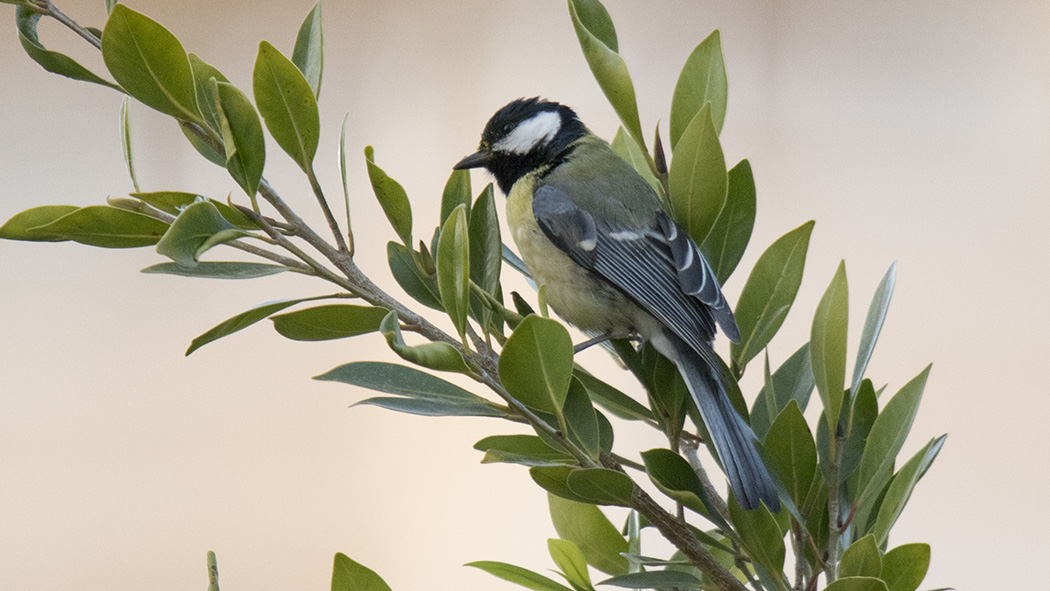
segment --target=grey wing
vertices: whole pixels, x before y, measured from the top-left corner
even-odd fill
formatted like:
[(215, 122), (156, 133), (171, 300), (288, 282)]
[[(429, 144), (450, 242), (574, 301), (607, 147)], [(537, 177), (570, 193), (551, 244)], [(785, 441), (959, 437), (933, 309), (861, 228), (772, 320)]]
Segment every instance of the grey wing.
[(736, 341), (739, 337), (739, 331), (712, 271), (693, 241), (664, 214), (658, 214), (649, 228), (624, 228), (594, 217), (576, 206), (562, 190), (543, 185), (536, 190), (533, 199), (533, 213), (539, 226), (553, 243), (576, 263), (606, 278), (698, 351), (707, 350), (714, 337), (716, 321), (730, 339)]

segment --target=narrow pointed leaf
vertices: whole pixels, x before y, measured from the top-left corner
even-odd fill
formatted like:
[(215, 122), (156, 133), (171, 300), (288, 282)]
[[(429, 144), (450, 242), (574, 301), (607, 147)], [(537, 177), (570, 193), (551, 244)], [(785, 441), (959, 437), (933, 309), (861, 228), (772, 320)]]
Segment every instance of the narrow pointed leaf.
[(552, 522), (560, 538), (573, 542), (582, 552), (590, 565), (610, 575), (619, 575), (628, 573), (628, 561), (619, 554), (628, 550), (626, 540), (596, 505), (579, 503), (557, 497), (548, 494)]
[(563, 412), (568, 430), (568, 437), (591, 457), (597, 460), (600, 450), (600, 445), (597, 415), (588, 395), (587, 390), (579, 380), (572, 378), (563, 408)]
[(554, 448), (547, 444), (542, 438), (532, 435), (497, 435), (487, 437), (474, 444), (473, 448), (486, 453), (481, 463), (515, 463), (530, 466), (545, 466), (574, 464), (575, 460), (563, 451)]
[(591, 399), (597, 404), (611, 413), (620, 418), (628, 420), (653, 420), (652, 412), (647, 408), (619, 390), (589, 373), (581, 367), (575, 366), (573, 375), (583, 383)]
[[(485, 399), (433, 375), (410, 367), (387, 363), (366, 361), (344, 364), (313, 378), (322, 381), (339, 382), (397, 396), (373, 398), (361, 401), (356, 404), (369, 404), (403, 412), (436, 416), (438, 410), (443, 410), (442, 417), (451, 414), (477, 416), (506, 416), (497, 407)], [(410, 407), (411, 401), (420, 404)]]
[(226, 168), (226, 158), (225, 151), (221, 152), (216, 149), (216, 147), (209, 143), (199, 136), (196, 125), (180, 120), (178, 123), (180, 130), (196, 151), (208, 161), (221, 167)]
[(675, 150), (680, 139), (692, 120), (705, 104), (711, 104), (711, 117), (716, 133), (720, 133), (725, 119), (727, 102), (727, 76), (723, 58), (719, 31), (715, 30), (694, 49), (685, 62), (675, 87), (672, 99), (669, 124), (671, 148)]
[(756, 192), (750, 164), (747, 160), (743, 160), (728, 172), (728, 186), (726, 200), (711, 229), (700, 248), (714, 271), (720, 285), (724, 285), (735, 269), (742, 257), (750, 240), (756, 216)]
[(910, 459), (894, 476), (883, 498), (872, 532), (876, 541), (881, 545), (886, 543), (891, 529), (901, 514), (919, 480), (935, 459), (944, 443), (946, 436), (942, 436), (932, 440)]
[(391, 311), (381, 323), (380, 328), (391, 349), (403, 359), (426, 368), (436, 370), (471, 374), (470, 370), (459, 351), (449, 343), (443, 342), (432, 342), (414, 346), (410, 346), (404, 341), (400, 328), (399, 320), (396, 312)]
[(374, 163), (374, 149), (368, 145), (365, 149), (365, 155), (369, 178), (375, 195), (385, 213), (388, 220), (403, 242), (407, 246), (412, 244), (412, 216), (411, 207), (406, 192), (398, 182), (389, 176)]
[(750, 422), (753, 430), (759, 439), (764, 439), (773, 420), (793, 399), (804, 413), (815, 384), (812, 372), (809, 347), (807, 342), (788, 358), (771, 376), (774, 395), (773, 405), (774, 413), (770, 414), (770, 407), (768, 398), (770, 394), (768, 388), (763, 387), (756, 398), (750, 414)]
[[(204, 197), (197, 193), (172, 191), (158, 191), (156, 192), (132, 193), (130, 195), (160, 210), (176, 216), (189, 206)], [(239, 228), (247, 230), (260, 228), (255, 222), (242, 213), (226, 203), (212, 199), (207, 199), (228, 222)]]
[(574, 591), (568, 587), (540, 574), (521, 567), (505, 563), (493, 561), (476, 561), (464, 565), (479, 569), (501, 579), (535, 591)]
[(320, 129), (318, 108), (313, 90), (297, 66), (266, 41), (261, 41), (253, 73), (253, 91), (256, 105), (271, 135), (278, 144), (304, 171), (310, 170), (318, 145)]
[(889, 550), (883, 558), (883, 565), (881, 577), (888, 587), (888, 591), (916, 591), (925, 577), (929, 567), (931, 555), (930, 546), (924, 543), (912, 543), (902, 545)]
[(530, 314), (519, 325), (506, 342), (499, 359), (500, 378), (510, 394), (530, 408), (561, 415), (572, 377), (573, 357), (572, 341), (566, 329), (557, 321)]
[(178, 216), (158, 243), (156, 249), (159, 254), (172, 258), (175, 262), (188, 267), (195, 267), (202, 253), (220, 243), (248, 235), (248, 233), (236, 227), (224, 218), (214, 204), (202, 199), (186, 207)]
[(882, 569), (882, 557), (874, 536), (868, 535), (861, 538), (852, 544), (843, 553), (840, 561), (839, 572), (839, 577), (854, 577), (858, 576), (869, 577), (880, 577)]
[(702, 581), (690, 574), (673, 570), (633, 573), (612, 577), (596, 584), (623, 588), (638, 589), (692, 588), (700, 588)]
[[(492, 185), (488, 184), (469, 211), (470, 269), (470, 280), (501, 302), (500, 278), (502, 266), (502, 245), (497, 208)], [(471, 312), (481, 323), (485, 332), (500, 332), (502, 324), (500, 317), (494, 315), (492, 310), (479, 297), (471, 295)]]
[(315, 97), (319, 98), (323, 69), (324, 56), (323, 50), (322, 13), (322, 2), (318, 0), (301, 25), (298, 32), (292, 55), (292, 61), (302, 73), (309, 85)]
[(801, 506), (807, 497), (817, 469), (817, 451), (813, 436), (803, 415), (796, 401), (791, 400), (773, 423), (764, 439), (767, 461), (776, 472), (791, 498), (797, 506)]
[(331, 587), (331, 591), (391, 591), (390, 587), (380, 576), (370, 569), (354, 561), (342, 553), (336, 553), (334, 563)]
[(122, 152), (128, 173), (136, 192), (140, 191), (135, 168), (134, 163), (131, 141), (129, 110), (130, 98), (125, 94), (121, 104), (119, 124)]
[(36, 229), (47, 225), (81, 208), (70, 205), (47, 205), (32, 208), (21, 212), (12, 217), (0, 227), (0, 239), (46, 242), (57, 242), (69, 240), (66, 236), (59, 234), (50, 234)]
[(357, 402), (351, 406), (374, 406), (398, 412), (420, 416), (437, 417), (455, 416), (462, 417), (495, 417), (508, 418), (508, 414), (499, 410), (488, 404), (443, 400), (428, 400), (388, 396), (390, 397), (372, 397)]
[(844, 260), (840, 265), (819, 303), (813, 320), (811, 332), (811, 361), (817, 390), (823, 402), (829, 429), (834, 432), (838, 423), (843, 401), (843, 391), (845, 384), (846, 343), (848, 314), (848, 288)]
[(741, 333), (739, 344), (730, 344), (734, 375), (741, 376), (747, 363), (766, 346), (779, 329), (794, 300), (801, 283), (809, 241), (814, 222), (810, 221), (786, 234), (776, 241), (761, 255), (751, 272), (738, 300), (735, 312), (735, 318)]
[(641, 454), (648, 475), (657, 488), (677, 502), (705, 517), (717, 525), (728, 529), (728, 525), (718, 512), (714, 510), (699, 478), (685, 459), (673, 451), (665, 449), (652, 449)]
[[(890, 479), (895, 460), (908, 434), (917, 411), (931, 366), (927, 366), (922, 372), (902, 387), (890, 400), (878, 415), (868, 435), (867, 440), (856, 475), (857, 502), (858, 506), (857, 518), (866, 518), (876, 498)], [(866, 523), (862, 520), (857, 523)]]
[(711, 120), (711, 110), (709, 105), (705, 105), (694, 117), (680, 139), (670, 166), (668, 177), (670, 200), (675, 220), (685, 228), (696, 243), (701, 244), (706, 240), (726, 202), (728, 179), (725, 161), (718, 137)]
[(463, 205), (456, 208), (443, 225), (437, 251), (437, 282), (443, 306), (449, 315), (461, 338), (465, 336), (469, 308), (470, 260), (470, 250), (466, 209)]
[(255, 197), (265, 165), (265, 139), (259, 117), (247, 96), (233, 85), (217, 81), (213, 82), (219, 101), (219, 119), (226, 152), (226, 167), (230, 174), (249, 197)]
[(30, 57), (47, 71), (74, 79), (93, 83), (109, 87), (120, 91), (120, 87), (98, 76), (71, 58), (59, 52), (46, 49), (39, 40), (37, 29), (38, 20), (44, 15), (34, 11), (27, 6), (18, 6), (16, 10), (16, 23), (18, 31), (19, 40), (23, 48)]
[[(867, 439), (878, 413), (878, 406), (875, 392), (870, 380), (864, 380), (853, 396), (849, 421), (845, 428), (846, 432), (842, 453), (839, 475), (842, 480), (848, 479), (859, 465)], [(823, 450), (825, 456), (828, 450)]]
[(570, 583), (575, 587), (581, 589), (592, 589), (586, 560), (579, 548), (570, 541), (552, 538), (548, 540), (548, 550), (552, 559)]
[(756, 509), (749, 511), (743, 509), (731, 494), (728, 505), (733, 523), (743, 542), (755, 562), (765, 570), (769, 575), (781, 578), (783, 569), (786, 551), (783, 538), (783, 534), (772, 514), (764, 504)]
[(193, 76), (195, 93), (198, 107), (205, 122), (216, 132), (221, 132), (221, 123), (219, 117), (219, 112), (211, 81), (212, 78), (221, 83), (228, 83), (229, 81), (219, 70), (204, 61), (193, 53), (189, 53), (188, 58)]
[(221, 323), (193, 340), (185, 355), (189, 355), (204, 345), (244, 329), (286, 308), (302, 302), (323, 299), (319, 297), (304, 298), (281, 300), (262, 304), (232, 317)]
[(598, 0), (569, 0), (569, 12), (583, 53), (596, 80), (626, 129), (645, 150), (645, 144), (639, 117), (634, 88), (626, 64), (617, 52), (615, 33), (612, 22), (607, 12)]
[(465, 170), (455, 170), (450, 176), (443, 189), (440, 213), (439, 224), (443, 226), (448, 217), (458, 206), (463, 205), (467, 208), (469, 212), (472, 195), (470, 176), (469, 171)]
[(347, 167), (347, 159), (345, 146), (346, 142), (346, 129), (349, 113), (348, 111), (344, 116), (340, 131), (340, 136), (338, 150), (338, 156), (344, 199), (347, 226), (348, 242), (349, 251), (351, 256), (355, 253), (354, 243), (354, 239), (351, 221), (351, 211)]
[(89, 206), (83, 208), (79, 208), (46, 224), (26, 229), (26, 234), (30, 236), (37, 234), (48, 237), (49, 241), (56, 241), (57, 237), (88, 245), (109, 248), (129, 248), (149, 246), (157, 243), (168, 229), (168, 224), (147, 216), (121, 209), (107, 206)]
[(302, 341), (318, 341), (345, 338), (377, 331), (380, 324), (389, 311), (383, 308), (368, 306), (341, 304), (329, 304), (278, 315), (271, 317), (276, 331), (286, 338)]
[(620, 157), (627, 162), (647, 181), (657, 194), (663, 196), (664, 188), (660, 182), (655, 176), (648, 162), (647, 156), (634, 138), (621, 126), (617, 131), (611, 145)]
[(202, 120), (198, 111), (192, 71), (186, 53), (178, 39), (159, 23), (118, 3), (108, 17), (101, 41), (104, 62), (115, 79), (129, 94), (148, 106), (178, 119), (197, 122)]
[(388, 262), (393, 276), (404, 291), (419, 303), (434, 309), (444, 311), (439, 292), (435, 278), (424, 275), (416, 260), (416, 254), (409, 248), (399, 243), (391, 241), (387, 245)]
[(888, 310), (895, 284), (897, 263), (895, 261), (881, 280), (869, 307), (863, 330), (853, 373), (851, 391), (855, 392), (860, 385), (869, 362)]
[(199, 262), (195, 267), (188, 267), (175, 263), (161, 263), (142, 269), (141, 273), (154, 274), (164, 274), (188, 277), (223, 279), (248, 279), (272, 275), (290, 270), (287, 267), (263, 263), (245, 262)]

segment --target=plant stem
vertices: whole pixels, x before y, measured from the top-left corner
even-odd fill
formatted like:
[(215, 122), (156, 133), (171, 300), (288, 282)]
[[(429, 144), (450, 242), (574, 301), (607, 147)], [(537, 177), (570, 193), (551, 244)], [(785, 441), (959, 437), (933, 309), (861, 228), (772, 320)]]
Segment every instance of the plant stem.
[(338, 250), (349, 255), (349, 250), (338, 224), (328, 204), (312, 166), (306, 172), (309, 182), (333, 234)]
[(698, 477), (710, 501), (720, 516), (728, 522), (732, 522), (727, 503), (719, 494), (715, 489), (711, 481), (702, 465), (698, 456), (698, 450), (697, 443), (691, 439), (687, 439), (682, 442), (683, 454)]
[(840, 484), (839, 479), (841, 459), (841, 439), (837, 432), (837, 428), (833, 427), (833, 431), (829, 439), (829, 455), (831, 459), (828, 477), (828, 500), (829, 520), (828, 559), (825, 565), (825, 571), (828, 585), (836, 580), (840, 553), (840, 545), (839, 541), (842, 527), (840, 516), (839, 498), (840, 494)]
[(30, 6), (42, 14), (53, 18), (82, 37), (97, 49), (101, 50), (101, 40), (90, 31), (73, 20), (62, 12), (49, 0), (42, 0), (42, 1), (30, 3)]

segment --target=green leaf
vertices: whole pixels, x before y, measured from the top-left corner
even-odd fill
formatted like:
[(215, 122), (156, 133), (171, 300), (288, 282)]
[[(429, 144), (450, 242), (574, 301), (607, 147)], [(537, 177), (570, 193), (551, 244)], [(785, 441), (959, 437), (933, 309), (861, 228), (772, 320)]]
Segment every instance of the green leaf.
[(589, 373), (578, 365), (574, 367), (573, 375), (583, 383), (592, 401), (604, 408), (617, 417), (628, 420), (654, 420), (652, 412), (647, 408), (619, 390)]
[(593, 589), (590, 579), (586, 560), (577, 546), (570, 541), (552, 538), (548, 542), (548, 550), (552, 559), (569, 582), (576, 588), (584, 590)]
[[(876, 394), (870, 380), (863, 380), (859, 388), (853, 396), (849, 422), (845, 429), (845, 438), (842, 451), (842, 458), (839, 471), (839, 476), (841, 480), (847, 479), (859, 465), (868, 435), (877, 416), (878, 411)], [(828, 450), (822, 450), (826, 456)]]
[(881, 545), (886, 543), (891, 529), (898, 519), (910, 497), (913, 490), (919, 480), (935, 459), (944, 443), (947, 435), (943, 435), (930, 441), (903, 466), (893, 478), (882, 500), (872, 532), (877, 542)]
[(847, 548), (842, 555), (839, 567), (839, 577), (880, 577), (882, 569), (882, 557), (874, 536), (868, 535), (859, 539)]
[(45, 242), (56, 242), (65, 241), (70, 239), (60, 234), (50, 234), (42, 232), (36, 229), (47, 225), (81, 208), (70, 205), (47, 205), (32, 208), (22, 211), (11, 218), (0, 227), (0, 239)]
[[(486, 292), (501, 300), (500, 277), (502, 265), (502, 246), (498, 215), (493, 188), (489, 183), (475, 202), (469, 213), (470, 271), (470, 280)], [(487, 332), (492, 332), (493, 312), (475, 295), (470, 303), (473, 312)]]
[(769, 396), (769, 389), (764, 386), (757, 396), (751, 410), (750, 419), (752, 429), (760, 440), (764, 439), (773, 420), (792, 400), (796, 401), (800, 410), (804, 412), (815, 384), (810, 359), (809, 343), (806, 343), (794, 353), (772, 374), (773, 396), (773, 413), (770, 413)]
[(175, 263), (160, 263), (141, 269), (141, 273), (156, 274), (164, 274), (191, 277), (223, 279), (249, 279), (277, 274), (289, 270), (284, 266), (261, 263), (247, 262), (200, 262), (194, 267), (188, 267)]
[(764, 441), (767, 461), (776, 472), (791, 498), (797, 506), (801, 506), (807, 497), (817, 469), (817, 451), (813, 436), (796, 401), (791, 400), (772, 424)]
[(198, 126), (181, 120), (178, 123), (180, 130), (196, 151), (208, 161), (221, 167), (226, 168), (226, 163), (225, 150), (221, 153), (211, 144), (200, 137), (197, 132)]
[(354, 561), (342, 553), (336, 553), (334, 563), (331, 587), (331, 591), (391, 591), (390, 587), (386, 584), (380, 576), (370, 569)]
[(348, 111), (344, 116), (340, 131), (340, 136), (338, 148), (338, 155), (346, 215), (349, 253), (352, 257), (355, 251), (354, 246), (354, 239), (351, 221), (351, 210), (347, 168), (347, 161), (345, 145), (346, 143), (346, 126), (349, 115)]
[(568, 430), (568, 438), (594, 459), (598, 458), (600, 450), (600, 442), (597, 415), (584, 386), (578, 379), (572, 379), (570, 385), (563, 408), (563, 413)]
[(315, 97), (319, 98), (324, 63), (323, 48), (322, 15), (321, 0), (319, 0), (305, 18), (298, 31), (292, 55), (292, 61), (304, 76)]
[(360, 401), (354, 405), (373, 405), (398, 411), (431, 416), (506, 416), (505, 412), (485, 399), (428, 373), (404, 366), (380, 362), (354, 362), (339, 366), (313, 379), (323, 381), (338, 382), (395, 395), (398, 397), (377, 397)]
[(448, 218), (442, 228), (437, 250), (437, 283), (442, 303), (461, 338), (465, 338), (469, 308), (470, 284), (470, 250), (466, 209), (462, 204), (456, 208)]
[(593, 505), (594, 501), (578, 494), (571, 490), (567, 483), (568, 477), (575, 469), (570, 465), (547, 465), (545, 466), (534, 466), (529, 469), (530, 476), (536, 484), (553, 495), (574, 502)]
[(506, 342), (499, 359), (499, 369), (501, 381), (510, 394), (528, 407), (561, 416), (572, 377), (573, 357), (573, 346), (568, 331), (557, 321), (530, 314), (519, 325)]
[(88, 245), (109, 248), (129, 248), (149, 246), (157, 243), (168, 229), (168, 224), (147, 216), (117, 208), (105, 206), (87, 206), (73, 211), (48, 223), (26, 229), (25, 233), (30, 236), (37, 234), (44, 236), (47, 241), (69, 240)]
[(824, 591), (887, 591), (887, 585), (881, 580), (874, 577), (844, 577), (833, 582), (824, 589)]
[(569, 0), (569, 12), (583, 53), (596, 80), (626, 129), (645, 151), (645, 144), (640, 122), (634, 88), (625, 62), (617, 53), (615, 31), (608, 13), (598, 0)]
[(505, 563), (493, 561), (475, 561), (464, 565), (480, 569), (499, 578), (534, 591), (573, 591), (573, 590), (545, 576), (521, 567)]
[[(159, 192), (131, 193), (130, 195), (160, 210), (177, 216), (190, 205), (204, 197), (197, 193), (169, 191), (157, 191)], [(220, 213), (227, 221), (239, 228), (248, 230), (253, 229), (259, 229), (258, 225), (244, 214), (225, 203), (212, 199), (207, 199)]]
[(680, 139), (695, 116), (706, 104), (710, 104), (712, 123), (717, 134), (721, 132), (726, 112), (727, 100), (727, 76), (722, 51), (719, 31), (715, 30), (694, 49), (685, 62), (673, 93), (669, 123), (671, 147), (674, 152)]
[(700, 248), (714, 271), (720, 285), (724, 285), (735, 269), (742, 257), (750, 240), (756, 216), (756, 192), (750, 164), (747, 160), (743, 160), (728, 172), (728, 185), (725, 203)]
[(664, 196), (664, 187), (655, 176), (649, 164), (648, 157), (635, 139), (622, 127), (619, 127), (611, 144), (613, 148), (621, 158), (630, 164), (650, 185), (658, 195)]
[(18, 6), (16, 10), (16, 22), (19, 40), (23, 48), (30, 57), (47, 71), (74, 79), (98, 84), (122, 91), (120, 87), (98, 76), (71, 58), (59, 52), (46, 49), (39, 40), (37, 26), (39, 20), (43, 15), (26, 6)]
[(249, 197), (255, 197), (265, 165), (265, 139), (259, 117), (247, 96), (233, 85), (215, 80), (213, 84), (219, 101), (219, 118), (226, 155), (226, 167), (230, 174)]
[(253, 89), (256, 105), (271, 135), (278, 144), (304, 171), (310, 171), (318, 145), (320, 130), (318, 107), (313, 90), (297, 66), (266, 41), (261, 41), (253, 72)]
[(365, 146), (365, 155), (369, 178), (375, 195), (392, 226), (406, 246), (412, 244), (412, 216), (411, 207), (406, 192), (398, 182), (390, 177), (374, 163), (374, 149), (370, 146)]
[(916, 591), (925, 577), (929, 567), (931, 553), (929, 545), (924, 543), (911, 543), (896, 547), (887, 552), (883, 558), (881, 577), (887, 585), (889, 591)]
[(118, 3), (113, 9), (106, 23), (101, 42), (104, 62), (116, 81), (132, 96), (148, 106), (178, 119), (195, 122), (203, 121), (198, 112), (193, 77), (187, 55), (178, 39), (159, 23)]
[(895, 284), (897, 263), (895, 261), (881, 280), (869, 307), (854, 368), (851, 391), (856, 392), (862, 380), (886, 316)]
[(572, 492), (592, 503), (603, 505), (614, 505), (630, 507), (634, 486), (632, 479), (622, 472), (603, 468), (574, 469), (566, 476), (566, 484)]
[(443, 226), (448, 217), (458, 206), (464, 205), (469, 213), (472, 196), (471, 184), (469, 171), (465, 170), (454, 170), (445, 184), (442, 196), (439, 224)]
[(119, 124), (122, 152), (129, 175), (136, 192), (140, 191), (134, 164), (133, 153), (131, 147), (131, 141), (129, 111), (130, 98), (125, 94), (121, 104)]
[(447, 342), (433, 342), (415, 346), (410, 346), (405, 343), (401, 333), (399, 320), (396, 312), (391, 311), (381, 323), (380, 328), (391, 349), (403, 359), (426, 368), (441, 371), (457, 372), (472, 375), (470, 370), (459, 351)]
[(271, 317), (276, 331), (286, 338), (302, 341), (318, 341), (345, 338), (377, 331), (381, 322), (389, 311), (378, 307), (341, 304), (331, 304), (296, 311)]
[(575, 460), (564, 452), (550, 446), (542, 438), (532, 435), (498, 435), (486, 437), (474, 444), (473, 448), (486, 453), (481, 463), (514, 463), (529, 466), (552, 466), (574, 464)]
[(192, 53), (188, 53), (188, 57), (193, 77), (195, 93), (198, 108), (205, 122), (216, 132), (222, 132), (219, 112), (211, 80), (213, 77), (217, 82), (228, 83), (229, 81), (221, 72)]
[(833, 433), (837, 427), (842, 406), (845, 381), (846, 347), (848, 312), (848, 287), (844, 260), (842, 261), (818, 305), (812, 325), (811, 334), (811, 361), (817, 390), (822, 400), (829, 429)]
[(685, 228), (696, 243), (701, 244), (706, 240), (726, 202), (728, 179), (725, 161), (718, 137), (711, 120), (711, 107), (705, 104), (692, 120), (679, 141), (668, 174), (670, 201), (675, 220)]
[(387, 245), (388, 260), (391, 272), (397, 282), (406, 293), (418, 302), (433, 309), (444, 311), (435, 278), (427, 276), (423, 273), (416, 259), (418, 255), (409, 248), (399, 243), (391, 241)]
[(175, 262), (187, 267), (195, 267), (202, 253), (214, 246), (249, 234), (237, 228), (223, 217), (214, 204), (205, 200), (200, 200), (186, 207), (177, 217), (157, 244), (156, 249), (159, 254), (172, 258)]
[(700, 588), (702, 581), (687, 573), (673, 570), (659, 571), (632, 573), (618, 576), (607, 579), (598, 583), (598, 585), (606, 585), (624, 588), (639, 589), (687, 588)]
[(729, 504), (730, 515), (744, 545), (748, 550), (757, 567), (762, 567), (768, 575), (781, 580), (786, 552), (782, 532), (772, 514), (764, 504), (754, 510), (748, 511), (743, 509), (731, 494)]
[(574, 543), (586, 557), (588, 564), (610, 575), (619, 575), (628, 573), (628, 561), (619, 554), (627, 551), (627, 541), (596, 505), (573, 502), (553, 495), (548, 495), (552, 522), (560, 538)]
[(714, 509), (698, 477), (686, 460), (671, 450), (658, 448), (641, 453), (647, 473), (654, 484), (659, 490), (677, 502), (705, 517), (718, 526), (728, 529), (728, 525), (718, 512)]
[(855, 517), (856, 522), (864, 524), (877, 498), (890, 480), (895, 460), (909, 432), (921, 399), (931, 366), (928, 365), (914, 378), (902, 387), (886, 405), (875, 421), (869, 433), (859, 466), (854, 476), (856, 485), (851, 488), (858, 492), (855, 503), (858, 507)]
[(764, 349), (780, 327), (793, 303), (802, 279), (808, 245), (814, 222), (810, 221), (786, 234), (772, 244), (759, 258), (751, 272), (738, 300), (735, 312), (735, 318), (741, 333), (740, 343), (730, 345), (734, 374), (742, 375), (748, 361)]
[(185, 355), (189, 355), (201, 347), (209, 343), (244, 329), (284, 309), (301, 302), (317, 300), (328, 296), (315, 297), (281, 300), (265, 303), (238, 314), (217, 325), (193, 340)]

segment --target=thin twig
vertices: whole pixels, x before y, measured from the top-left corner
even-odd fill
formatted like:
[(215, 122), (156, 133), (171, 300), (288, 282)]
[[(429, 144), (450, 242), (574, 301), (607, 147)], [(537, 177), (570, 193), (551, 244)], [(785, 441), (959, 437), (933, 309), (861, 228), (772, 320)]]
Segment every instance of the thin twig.
[(305, 171), (306, 172), (309, 182), (321, 208), (335, 239), (338, 250), (343, 253), (349, 256), (349, 250), (338, 224), (328, 204), (312, 166)]
[(97, 49), (101, 50), (101, 40), (90, 31), (73, 20), (62, 12), (49, 0), (39, 0), (28, 5), (42, 14), (53, 18), (82, 37)]
[(691, 439), (687, 439), (682, 443), (683, 454), (698, 477), (711, 503), (715, 509), (727, 522), (731, 522), (731, 519), (727, 503), (719, 494), (712, 483), (700, 461), (698, 454), (698, 448), (696, 442)]

